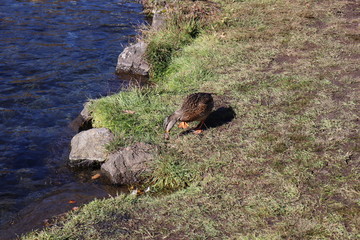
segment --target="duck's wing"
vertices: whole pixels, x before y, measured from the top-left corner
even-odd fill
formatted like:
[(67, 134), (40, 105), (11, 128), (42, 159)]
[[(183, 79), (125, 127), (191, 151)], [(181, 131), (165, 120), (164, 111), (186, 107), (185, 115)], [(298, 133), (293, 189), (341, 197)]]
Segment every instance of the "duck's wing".
[(208, 116), (212, 109), (214, 104), (213, 103), (213, 99), (210, 93), (195, 93), (190, 95), (185, 99), (180, 111), (182, 113), (181, 116), (180, 121), (190, 122), (193, 121), (198, 121), (202, 120)]

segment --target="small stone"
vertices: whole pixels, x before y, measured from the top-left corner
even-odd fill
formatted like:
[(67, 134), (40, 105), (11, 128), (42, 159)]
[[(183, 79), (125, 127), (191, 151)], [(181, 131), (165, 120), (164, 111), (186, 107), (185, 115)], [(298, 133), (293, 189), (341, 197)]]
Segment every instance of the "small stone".
[(166, 23), (166, 19), (165, 15), (160, 12), (162, 11), (158, 11), (153, 14), (152, 23), (151, 27), (156, 30), (159, 30), (165, 27)]
[(90, 102), (86, 102), (83, 109), (80, 113), (69, 125), (69, 127), (75, 131), (79, 132), (85, 130), (91, 129), (92, 127), (92, 118), (91, 114), (89, 110)]
[(89, 109), (91, 102), (86, 102), (84, 105), (84, 107), (80, 114), (81, 116), (84, 120), (85, 121), (90, 121), (92, 118), (91, 114)]

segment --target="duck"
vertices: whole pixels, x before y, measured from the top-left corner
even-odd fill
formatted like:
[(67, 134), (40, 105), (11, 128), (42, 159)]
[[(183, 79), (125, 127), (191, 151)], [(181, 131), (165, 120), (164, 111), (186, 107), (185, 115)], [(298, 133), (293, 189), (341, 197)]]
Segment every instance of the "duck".
[(170, 131), (177, 122), (180, 121), (179, 128), (185, 129), (189, 127), (188, 122), (199, 121), (199, 124), (193, 129), (195, 134), (199, 134), (202, 133), (202, 127), (205, 121), (212, 111), (214, 106), (214, 101), (212, 96), (210, 93), (199, 92), (193, 93), (187, 96), (184, 100), (180, 109), (177, 110), (172, 114), (164, 119), (163, 126), (165, 130), (165, 138), (168, 139)]

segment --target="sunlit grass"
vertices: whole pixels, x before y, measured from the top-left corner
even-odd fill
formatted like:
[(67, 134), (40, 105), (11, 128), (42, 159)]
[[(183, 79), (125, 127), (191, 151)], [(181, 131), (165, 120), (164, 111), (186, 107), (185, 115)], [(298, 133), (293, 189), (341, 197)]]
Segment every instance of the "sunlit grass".
[(90, 109), (92, 112), (94, 127), (105, 127), (110, 129), (116, 136), (116, 144), (113, 146), (120, 145), (130, 144), (135, 141), (155, 142), (156, 139), (162, 131), (161, 126), (163, 119), (163, 113), (166, 112), (167, 102), (155, 94), (153, 90), (145, 88), (141, 89), (135, 88), (128, 91), (121, 92), (117, 94), (99, 99), (92, 102)]

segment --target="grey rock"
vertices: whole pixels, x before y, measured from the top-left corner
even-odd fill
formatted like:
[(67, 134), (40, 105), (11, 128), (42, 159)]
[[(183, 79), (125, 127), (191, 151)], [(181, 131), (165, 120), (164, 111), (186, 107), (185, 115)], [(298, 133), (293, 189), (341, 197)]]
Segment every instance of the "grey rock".
[(145, 52), (148, 45), (148, 44), (142, 41), (140, 41), (127, 47), (123, 50), (123, 52), (119, 55), (116, 70), (117, 73), (123, 73), (121, 72), (143, 75), (148, 75), (149, 73), (149, 69), (150, 69), (149, 65), (145, 59)]
[(77, 166), (84, 166), (99, 165), (108, 159), (108, 153), (105, 148), (106, 144), (110, 143), (114, 139), (114, 135), (110, 131), (109, 129), (105, 128), (94, 128), (89, 130), (83, 131), (74, 136), (71, 141), (71, 150), (69, 158), (71, 164)]
[(166, 22), (166, 18), (163, 13), (158, 12), (156, 12), (153, 14), (152, 23), (151, 27), (155, 30), (159, 30), (163, 28), (165, 26)]
[(91, 104), (91, 102), (86, 102), (84, 105), (84, 107), (82, 111), (81, 110), (80, 115), (84, 120), (85, 121), (90, 121), (92, 118), (91, 114), (89, 110), (89, 108)]
[(86, 102), (84, 105), (84, 107), (80, 114), (72, 121), (70, 122), (69, 127), (75, 131), (81, 132), (79, 131), (87, 130), (92, 128), (92, 118), (91, 114), (89, 110), (89, 105), (90, 107), (91, 102)]
[(157, 148), (156, 146), (144, 143), (136, 143), (135, 145), (128, 147), (122, 149), (110, 155), (108, 160), (101, 166), (101, 170), (108, 176), (112, 183), (117, 184), (129, 184), (138, 183), (142, 181), (143, 172), (144, 173), (151, 171), (150, 164), (148, 164), (154, 160), (157, 153)]

